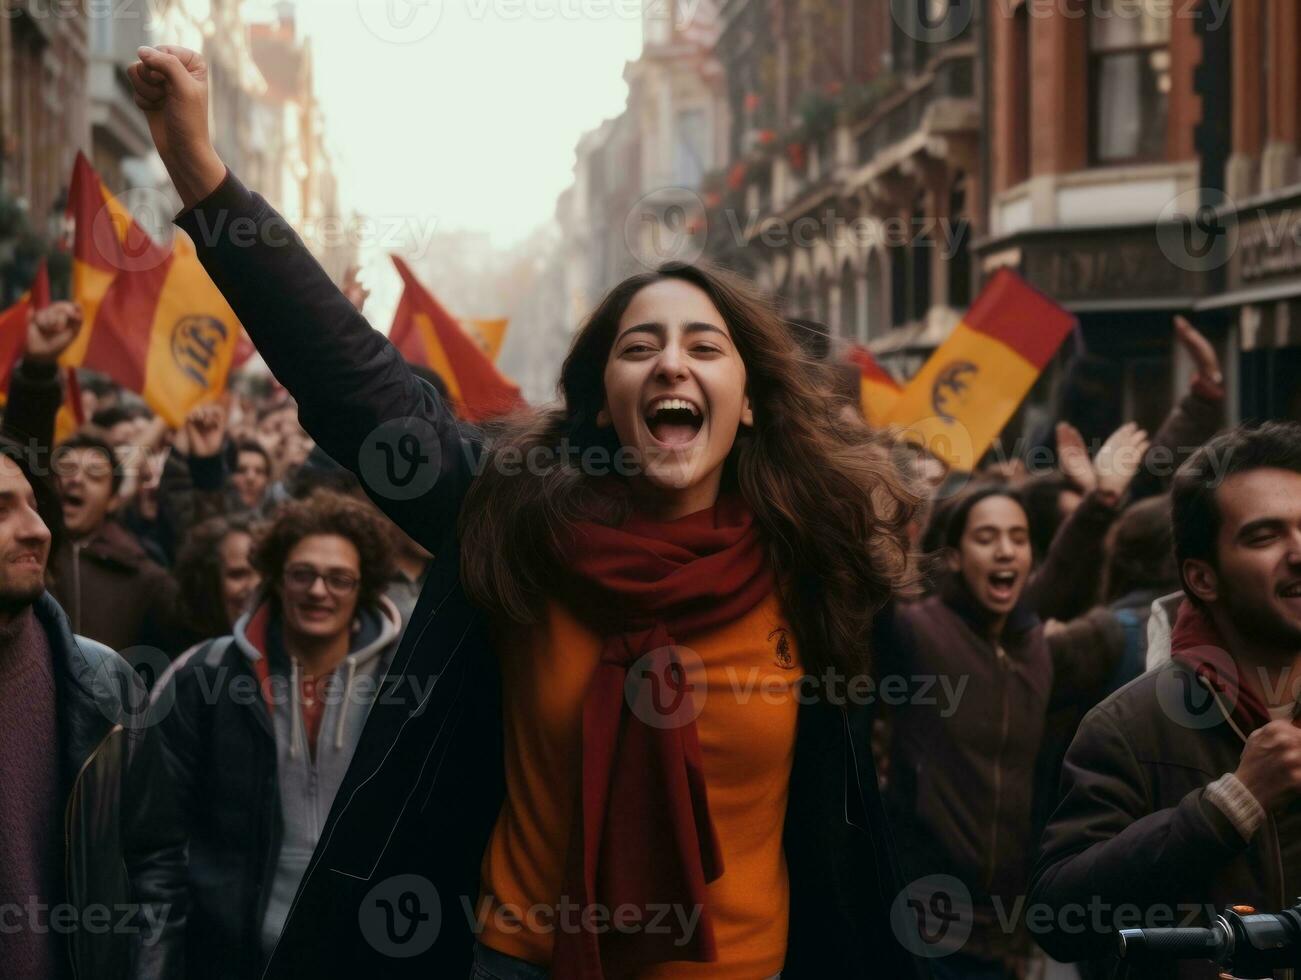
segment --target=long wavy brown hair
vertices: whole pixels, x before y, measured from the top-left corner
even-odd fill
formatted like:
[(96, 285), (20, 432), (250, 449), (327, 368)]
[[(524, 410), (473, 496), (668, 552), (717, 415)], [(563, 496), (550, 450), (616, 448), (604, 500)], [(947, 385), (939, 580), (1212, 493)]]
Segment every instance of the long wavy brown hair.
[[(778, 578), (782, 604), (809, 673), (831, 668), (851, 672), (866, 669), (869, 631), (874, 613), (911, 579), (907, 526), (919, 498), (890, 459), (886, 443), (837, 398), (829, 367), (802, 354), (784, 320), (752, 284), (730, 273), (700, 264), (669, 263), (652, 272), (631, 276), (612, 289), (582, 326), (564, 363), (558, 388), (561, 402), (505, 423), (493, 436), (484, 468), (471, 485), (460, 518), (462, 580), (469, 596), (490, 611), (520, 623), (536, 622), (544, 600), (563, 573), (563, 530), (584, 519), (617, 525), (632, 507), (626, 476), (608, 464), (600, 475), (593, 471), (621, 448), (613, 428), (596, 425), (604, 400), (603, 376), (621, 318), (637, 291), (662, 279), (680, 279), (703, 289), (724, 319), (744, 364), (755, 424), (740, 427), (724, 468), (723, 491), (738, 491), (752, 508)], [(522, 474), (517, 462), (533, 451), (554, 463)]]

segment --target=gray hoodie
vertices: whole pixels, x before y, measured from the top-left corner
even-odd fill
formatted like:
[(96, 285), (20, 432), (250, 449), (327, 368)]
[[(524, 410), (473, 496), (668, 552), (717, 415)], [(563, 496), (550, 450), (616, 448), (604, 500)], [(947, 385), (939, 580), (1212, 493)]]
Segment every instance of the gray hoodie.
[[(401, 631), (401, 616), (393, 603), (381, 595), (376, 605), (358, 613), (351, 651), (319, 689), (325, 704), (314, 754), (309, 749), (300, 696), (300, 670), (298, 662), (289, 657), (289, 675), (268, 669), (268, 648), (279, 648), (265, 602), (238, 620), (233, 629), (236, 644), (258, 676), (268, 676), (273, 727), (276, 742), (278, 783), (283, 825), (279, 852), (262, 927), (262, 947), (268, 954), (277, 942), (299, 883), (308, 864), (399, 639)], [(270, 656), (271, 663), (284, 657), (283, 653)]]

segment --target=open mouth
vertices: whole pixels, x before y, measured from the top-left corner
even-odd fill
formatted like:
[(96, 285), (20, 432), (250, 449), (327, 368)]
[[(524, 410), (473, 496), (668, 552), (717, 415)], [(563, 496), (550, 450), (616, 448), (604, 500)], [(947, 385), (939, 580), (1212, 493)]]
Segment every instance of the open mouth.
[(42, 563), (38, 555), (34, 553), (23, 553), (11, 559), (12, 564), (20, 566), (40, 567)]
[(1006, 570), (991, 572), (988, 578), (990, 596), (997, 601), (1010, 601), (1013, 597), (1018, 577), (1015, 571)]
[(333, 610), (327, 607), (299, 605), (299, 612), (303, 619), (313, 621), (318, 621), (326, 619), (333, 615)]
[(83, 496), (77, 492), (73, 491), (63, 493), (61, 497), (61, 504), (65, 519), (80, 512), (84, 506), (85, 500)]
[(693, 441), (703, 427), (704, 415), (700, 408), (692, 401), (681, 398), (658, 398), (649, 405), (644, 419), (649, 432), (656, 441), (668, 446), (683, 446)]
[(1289, 599), (1301, 598), (1301, 580), (1290, 583), (1280, 588), (1278, 593), (1282, 598)]

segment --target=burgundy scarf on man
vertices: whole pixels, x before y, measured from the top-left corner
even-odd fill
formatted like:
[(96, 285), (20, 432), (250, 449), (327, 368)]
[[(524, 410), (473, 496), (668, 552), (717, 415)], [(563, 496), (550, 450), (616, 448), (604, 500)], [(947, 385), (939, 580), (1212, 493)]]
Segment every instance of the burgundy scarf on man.
[[(772, 593), (774, 578), (751, 510), (739, 497), (725, 496), (713, 507), (667, 523), (633, 517), (617, 528), (587, 522), (577, 527), (567, 555), (573, 578), (567, 591), (575, 612), (604, 636), (601, 658), (583, 702), (581, 795), (566, 870), (564, 897), (584, 910), (595, 904), (605, 916), (600, 935), (591, 928), (557, 932), (551, 969), (554, 980), (596, 980), (634, 965), (679, 960), (710, 962), (718, 957), (707, 901), (707, 885), (723, 873), (721, 850), (711, 820), (694, 712), (688, 709), (659, 719), (646, 708), (662, 709), (662, 700), (645, 686), (662, 684), (680, 693), (686, 685), (683, 658), (670, 653), (676, 638), (726, 625), (749, 612)], [(645, 929), (651, 906), (703, 911), (690, 935), (681, 934), (679, 915), (664, 915), (656, 932)], [(641, 927), (620, 931), (611, 925), (620, 906), (641, 909)]]
[(1187, 598), (1179, 606), (1171, 637), (1171, 655), (1173, 660), (1189, 668), (1224, 700), (1233, 720), (1245, 736), (1270, 721), (1266, 699), (1258, 684), (1249, 673), (1244, 675), (1238, 664), (1229, 652), (1219, 631), (1207, 613)]

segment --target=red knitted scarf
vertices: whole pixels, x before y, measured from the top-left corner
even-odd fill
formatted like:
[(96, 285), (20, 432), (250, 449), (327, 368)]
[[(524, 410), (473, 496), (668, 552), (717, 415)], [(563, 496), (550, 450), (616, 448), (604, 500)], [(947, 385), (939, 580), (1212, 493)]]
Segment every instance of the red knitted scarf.
[[(750, 509), (737, 497), (724, 497), (712, 508), (666, 523), (633, 517), (618, 528), (589, 523), (578, 526), (568, 558), (574, 577), (570, 591), (575, 611), (603, 635), (601, 658), (583, 703), (581, 804), (577, 812), (566, 874), (565, 898), (583, 908), (583, 929), (557, 932), (551, 969), (554, 980), (602, 980), (606, 971), (672, 960), (707, 962), (718, 958), (705, 887), (723, 873), (721, 853), (710, 815), (690, 688), (704, 679), (692, 677), (687, 664), (698, 659), (675, 649), (674, 638), (725, 625), (746, 614), (771, 594), (775, 581)], [(620, 908), (627, 917), (629, 906), (640, 910), (641, 929), (612, 929)], [(662, 915), (658, 930), (644, 928), (655, 917), (650, 907), (679, 906), (687, 915)], [(702, 910), (695, 929), (683, 936), (679, 924), (698, 908)]]

